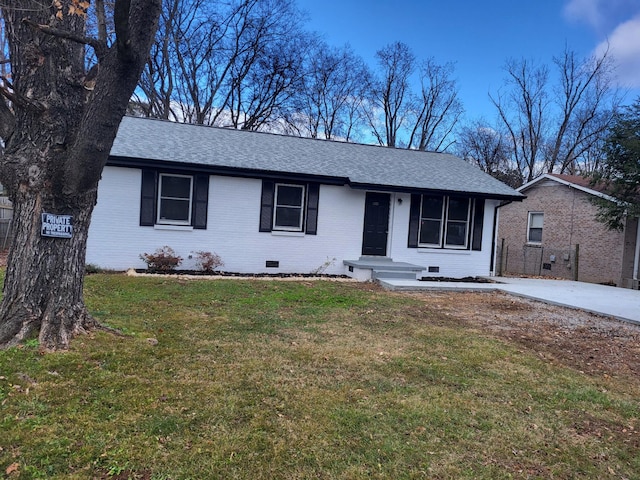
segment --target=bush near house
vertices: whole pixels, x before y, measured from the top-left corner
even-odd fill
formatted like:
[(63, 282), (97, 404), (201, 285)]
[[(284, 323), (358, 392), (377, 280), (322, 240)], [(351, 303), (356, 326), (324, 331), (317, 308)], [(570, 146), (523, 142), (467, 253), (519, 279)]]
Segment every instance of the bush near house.
[(162, 273), (167, 272), (171, 272), (181, 265), (183, 258), (177, 255), (171, 247), (167, 246), (160, 247), (153, 254), (145, 253), (141, 254), (140, 257), (147, 265), (148, 270), (153, 273), (158, 272)]
[(224, 263), (218, 254), (207, 251), (195, 251), (196, 257), (196, 264), (198, 269), (205, 273), (211, 273), (217, 268), (224, 266)]

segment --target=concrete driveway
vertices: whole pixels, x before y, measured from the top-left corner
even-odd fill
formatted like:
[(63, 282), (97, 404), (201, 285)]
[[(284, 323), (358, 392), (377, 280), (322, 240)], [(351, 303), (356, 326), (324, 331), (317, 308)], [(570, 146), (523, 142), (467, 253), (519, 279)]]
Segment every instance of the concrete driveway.
[(387, 279), (379, 281), (383, 287), (392, 290), (461, 290), (466, 291), (499, 290), (552, 304), (579, 309), (598, 314), (612, 317), (629, 322), (640, 324), (640, 291), (588, 283), (559, 280), (506, 277), (486, 277), (494, 283), (436, 282), (426, 282), (420, 281)]

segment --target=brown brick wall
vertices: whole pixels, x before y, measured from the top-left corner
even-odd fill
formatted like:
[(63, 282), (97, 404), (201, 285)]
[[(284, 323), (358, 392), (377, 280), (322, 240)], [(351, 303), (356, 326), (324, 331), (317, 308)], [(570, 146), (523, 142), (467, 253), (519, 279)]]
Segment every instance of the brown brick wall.
[[(625, 244), (625, 233), (609, 230), (595, 219), (596, 208), (589, 200), (591, 195), (551, 180), (543, 180), (523, 192), (528, 197), (522, 202), (514, 202), (499, 209), (498, 245), (504, 239), (505, 250), (502, 254), (504, 274), (538, 274), (564, 278), (574, 279), (576, 268), (574, 261), (575, 244), (579, 244), (578, 280), (587, 282), (621, 284), (623, 259), (627, 271), (629, 263), (628, 254), (624, 256)], [(544, 212), (542, 242), (539, 246), (527, 245), (527, 230), (528, 212)], [(550, 269), (540, 268), (535, 272), (536, 257), (537, 265), (545, 262)], [(551, 255), (556, 255), (555, 262), (551, 262)], [(569, 260), (565, 261), (566, 255), (569, 255)]]

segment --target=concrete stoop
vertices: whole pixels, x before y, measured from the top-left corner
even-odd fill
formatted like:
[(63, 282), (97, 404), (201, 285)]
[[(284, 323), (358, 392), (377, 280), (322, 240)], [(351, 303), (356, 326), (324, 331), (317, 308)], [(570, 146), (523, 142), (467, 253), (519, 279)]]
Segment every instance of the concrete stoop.
[(396, 262), (388, 257), (361, 257), (357, 260), (344, 260), (342, 263), (348, 267), (348, 275), (361, 281), (376, 280), (393, 279), (416, 280), (419, 273), (425, 270), (425, 267), (405, 262)]

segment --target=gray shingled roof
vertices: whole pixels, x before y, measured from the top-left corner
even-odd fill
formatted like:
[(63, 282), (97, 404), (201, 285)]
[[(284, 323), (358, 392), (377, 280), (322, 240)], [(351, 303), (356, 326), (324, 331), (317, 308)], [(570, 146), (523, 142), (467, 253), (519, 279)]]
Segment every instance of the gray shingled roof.
[(439, 190), (476, 194), (490, 197), (517, 199), (524, 198), (521, 194), (458, 157), (446, 154), (313, 139), (185, 124), (142, 118), (124, 117), (111, 152), (111, 157), (125, 157), (134, 159), (163, 161), (236, 169), (243, 171), (271, 172), (283, 174), (310, 175), (343, 179), (353, 186), (368, 185), (402, 189)]

